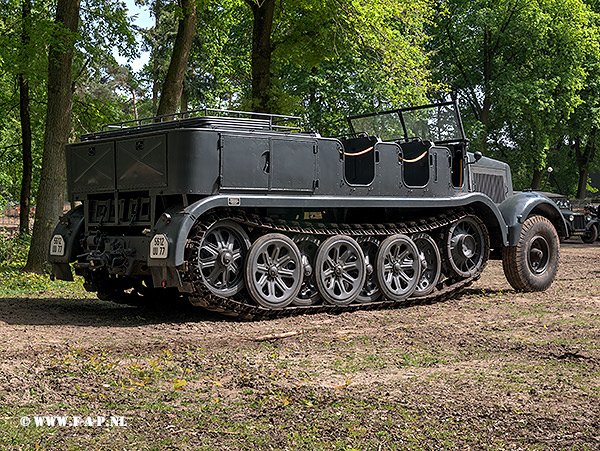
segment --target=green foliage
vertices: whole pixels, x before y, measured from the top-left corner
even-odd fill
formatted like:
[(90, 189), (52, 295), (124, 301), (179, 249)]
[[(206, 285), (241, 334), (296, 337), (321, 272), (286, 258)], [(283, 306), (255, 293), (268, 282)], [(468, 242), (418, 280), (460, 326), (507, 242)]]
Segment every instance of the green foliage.
[(564, 125), (584, 101), (582, 95), (590, 79), (589, 64), (599, 58), (596, 16), (583, 0), (550, 0), (536, 1), (526, 0), (489, 2), (485, 0), (449, 0), (440, 3), (438, 24), (430, 29), (433, 36), (432, 49), (436, 49), (437, 80), (451, 87), (467, 110), (466, 129), (473, 133), (473, 144), (491, 156), (498, 157), (511, 163), (516, 174), (515, 181), (518, 187), (530, 186), (533, 170), (544, 170), (550, 159), (550, 155), (563, 150)]
[(18, 235), (8, 236), (0, 228), (0, 293), (4, 296), (11, 297), (30, 296), (65, 296), (86, 297), (83, 287), (83, 279), (77, 277), (77, 283), (60, 281), (50, 281), (49, 273), (43, 274), (25, 273), (22, 269), (26, 261), (30, 243), (30, 237)]

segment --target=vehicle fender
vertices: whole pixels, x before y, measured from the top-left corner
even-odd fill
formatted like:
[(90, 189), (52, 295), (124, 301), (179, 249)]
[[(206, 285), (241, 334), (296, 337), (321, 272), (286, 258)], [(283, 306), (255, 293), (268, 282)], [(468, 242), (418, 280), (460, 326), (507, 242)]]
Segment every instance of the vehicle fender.
[(600, 229), (600, 223), (597, 219), (593, 219), (589, 221), (588, 221), (586, 225), (586, 231), (590, 229), (592, 225), (596, 225), (596, 227)]
[(52, 265), (52, 278), (56, 278), (60, 280), (73, 281), (73, 275), (69, 263), (76, 260), (77, 255), (80, 250), (80, 240), (84, 222), (84, 207), (80, 205), (68, 211), (65, 215), (61, 216), (58, 224), (55, 228), (51, 236), (52, 237), (58, 234), (62, 236), (65, 242), (65, 252), (63, 256), (49, 255), (51, 242), (49, 243), (48, 256), (48, 260)]
[[(178, 267), (184, 263), (185, 245), (190, 232), (197, 219), (214, 208), (245, 206), (246, 207), (266, 207), (270, 206), (300, 208), (309, 207), (318, 203), (322, 208), (352, 206), (357, 202), (356, 198), (325, 197), (321, 198), (313, 197), (260, 196), (246, 195), (231, 197), (224, 195), (218, 195), (204, 198), (186, 207), (170, 208), (159, 218), (152, 232), (154, 237), (162, 233), (168, 244), (168, 251), (162, 258), (148, 258), (149, 267)], [(425, 199), (419, 198), (394, 199), (384, 198), (371, 198), (363, 200), (371, 205), (381, 205), (382, 207), (429, 208), (445, 209), (459, 207), (471, 208), (484, 222), (490, 233), (490, 240), (494, 246), (508, 245), (508, 229), (504, 219), (497, 207), (489, 197), (481, 193), (471, 193), (460, 198), (450, 198), (446, 199), (434, 198)]]
[(168, 251), (164, 258), (148, 258), (148, 266), (178, 267), (184, 263), (185, 246), (189, 233), (196, 221), (202, 214), (210, 209), (227, 206), (227, 197), (213, 196), (196, 202), (186, 207), (181, 206), (168, 208), (158, 220), (153, 229), (153, 237), (160, 234), (165, 235), (168, 245)]
[(57, 263), (68, 263), (76, 260), (77, 254), (80, 249), (80, 244), (79, 242), (83, 228), (84, 222), (84, 211), (83, 206), (80, 205), (68, 211), (65, 215), (61, 216), (59, 222), (55, 228), (51, 236), (53, 237), (57, 234), (60, 234), (63, 238), (65, 242), (65, 254), (62, 256), (48, 255), (48, 261), (54, 264)]
[(519, 241), (522, 228), (526, 219), (532, 215), (540, 215), (545, 217), (550, 220), (556, 229), (560, 238), (568, 238), (568, 230), (564, 219), (557, 205), (545, 196), (535, 192), (521, 192), (515, 194), (507, 199), (499, 205), (499, 209), (508, 227), (509, 233), (509, 246), (516, 246)]

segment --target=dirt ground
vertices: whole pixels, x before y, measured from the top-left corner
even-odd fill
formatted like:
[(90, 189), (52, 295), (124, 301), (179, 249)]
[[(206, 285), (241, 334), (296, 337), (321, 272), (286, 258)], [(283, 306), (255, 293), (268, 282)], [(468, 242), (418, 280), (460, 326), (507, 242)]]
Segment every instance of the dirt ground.
[[(562, 244), (560, 272), (554, 284), (544, 293), (522, 294), (513, 292), (502, 274), (501, 262), (491, 261), (480, 280), (455, 300), (394, 310), (312, 315), (258, 322), (240, 322), (198, 310), (173, 312), (141, 310), (89, 299), (36, 298), (14, 299), (0, 297), (0, 450), (107, 449), (147, 450), (318, 449), (369, 450), (406, 449), (492, 449), (600, 450), (600, 244), (585, 245), (575, 242)], [(35, 426), (35, 415), (80, 417), (123, 416), (127, 426)], [(290, 336), (269, 340), (264, 335), (285, 333)], [(23, 416), (33, 421), (28, 427), (20, 425)]]

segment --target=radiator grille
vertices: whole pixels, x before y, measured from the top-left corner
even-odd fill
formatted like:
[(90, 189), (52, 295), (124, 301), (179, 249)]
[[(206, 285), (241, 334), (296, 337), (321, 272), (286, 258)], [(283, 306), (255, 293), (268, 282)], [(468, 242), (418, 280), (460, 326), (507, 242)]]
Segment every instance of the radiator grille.
[(487, 195), (496, 203), (502, 203), (506, 198), (506, 194), (504, 178), (502, 175), (498, 175), (485, 173), (480, 173), (474, 172), (473, 175), (474, 190), (481, 192)]
[(585, 230), (585, 219), (584, 215), (575, 214), (574, 217), (574, 229), (577, 230)]

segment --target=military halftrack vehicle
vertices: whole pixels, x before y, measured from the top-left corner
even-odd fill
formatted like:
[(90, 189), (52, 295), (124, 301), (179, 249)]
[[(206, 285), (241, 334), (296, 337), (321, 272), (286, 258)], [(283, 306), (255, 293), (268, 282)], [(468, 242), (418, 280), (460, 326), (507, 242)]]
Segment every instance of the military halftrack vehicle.
[(126, 122), (105, 127), (101, 132), (82, 136), (81, 142), (67, 146), (68, 192), (73, 208), (61, 218), (50, 243), (49, 257), (55, 278), (73, 280), (70, 262), (85, 281), (85, 287), (100, 298), (128, 304), (142, 304), (153, 299), (183, 298), (206, 309), (253, 318), (314, 311), (339, 311), (445, 299), (457, 293), (479, 278), (490, 256), (501, 256), (507, 279), (516, 290), (542, 291), (552, 283), (558, 267), (559, 237), (568, 234), (562, 214), (554, 203), (536, 192), (513, 193), (510, 168), (506, 164), (468, 152), (459, 112), (452, 102), (349, 117), (349, 134), (333, 139), (300, 130), (298, 117), (206, 110), (165, 118)]

